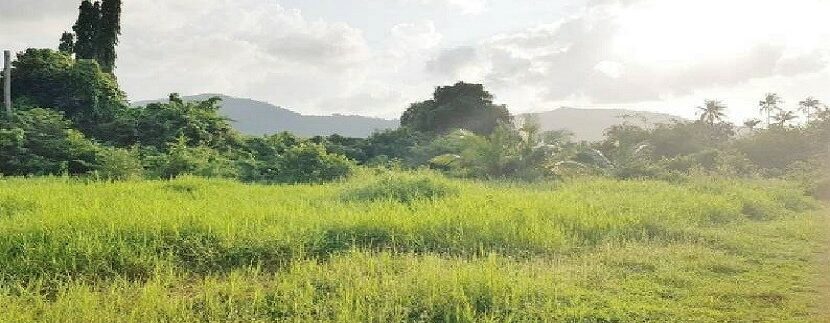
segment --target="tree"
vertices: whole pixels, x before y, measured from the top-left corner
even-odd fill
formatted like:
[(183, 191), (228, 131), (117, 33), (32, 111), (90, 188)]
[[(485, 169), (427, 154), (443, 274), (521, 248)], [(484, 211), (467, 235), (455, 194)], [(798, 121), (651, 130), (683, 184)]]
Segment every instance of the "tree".
[(778, 94), (772, 93), (767, 93), (764, 100), (759, 102), (760, 112), (767, 114), (767, 124), (768, 126), (772, 125), (772, 116), (774, 112), (780, 110), (780, 105), (783, 104), (783, 101)]
[(99, 131), (102, 125), (113, 121), (119, 110), (127, 109), (125, 96), (112, 75), (103, 73), (95, 61), (85, 60), (75, 61), (67, 54), (48, 49), (29, 49), (19, 55), (13, 65), (13, 74), (15, 79), (12, 85), (12, 94), (15, 101), (39, 107), (47, 107), (61, 111), (86, 135), (98, 139), (106, 140), (112, 134)]
[(500, 124), (510, 123), (512, 118), (505, 105), (497, 105), (493, 103), (493, 96), (484, 89), (483, 85), (460, 82), (452, 86), (439, 87), (434, 91), (433, 99), (412, 104), (404, 113), (401, 119), (401, 125), (415, 130), (433, 134), (445, 134), (457, 129), (464, 129), (469, 130), (477, 134), (488, 135), (494, 131)]
[(703, 107), (698, 107), (700, 114), (700, 121), (705, 122), (713, 126), (718, 122), (722, 121), (725, 116), (726, 105), (720, 101), (714, 100), (705, 100), (705, 103)]
[(809, 97), (799, 103), (799, 111), (805, 113), (808, 122), (813, 120), (813, 116), (821, 111), (823, 105), (821, 101), (813, 97)]
[(97, 32), (99, 23), (101, 18), (101, 14), (100, 3), (96, 2), (94, 4), (87, 0), (83, 0), (79, 8), (79, 14), (76, 23), (72, 28), (75, 34), (76, 40), (74, 48), (77, 59), (97, 59), (96, 44)]
[(130, 145), (136, 143), (164, 150), (169, 144), (183, 140), (185, 145), (192, 147), (204, 146), (216, 149), (223, 150), (235, 145), (237, 140), (236, 133), (230, 124), (229, 120), (218, 114), (220, 98), (216, 97), (203, 101), (184, 102), (179, 95), (174, 93), (169, 95), (169, 103), (153, 103), (141, 108), (133, 109), (135, 137), (133, 142), (125, 142), (121, 144)]
[(60, 52), (70, 55), (74, 53), (75, 45), (75, 38), (73, 33), (68, 32), (64, 32), (60, 39), (60, 43), (58, 48)]
[(784, 110), (780, 110), (777, 114), (772, 117), (776, 121), (776, 125), (782, 128), (786, 126), (786, 124), (798, 118), (794, 112), (792, 111)]
[(121, 13), (121, 0), (103, 0), (100, 11), (101, 13), (99, 22), (97, 25), (95, 37), (96, 58), (104, 71), (111, 74), (115, 68), (115, 62), (117, 57), (116, 48), (119, 41), (118, 39), (121, 33), (120, 19)]
[(799, 128), (779, 127), (773, 127), (766, 131), (759, 132), (752, 136), (746, 136), (739, 139), (732, 143), (737, 150), (748, 157), (752, 162), (763, 169), (772, 170), (782, 170), (787, 168), (791, 165), (796, 162), (809, 160), (815, 154), (814, 143), (805, 136), (803, 130)]

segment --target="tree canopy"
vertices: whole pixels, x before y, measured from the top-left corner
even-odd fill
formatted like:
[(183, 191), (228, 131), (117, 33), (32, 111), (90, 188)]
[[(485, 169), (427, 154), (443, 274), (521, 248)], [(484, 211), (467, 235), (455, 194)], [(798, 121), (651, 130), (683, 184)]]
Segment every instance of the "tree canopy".
[(121, 0), (103, 0), (103, 2), (85, 0), (80, 3), (78, 17), (73, 27), (74, 35), (66, 32), (62, 35), (59, 48), (62, 52), (75, 53), (77, 59), (87, 59), (96, 60), (106, 74), (114, 71), (117, 57), (116, 48), (121, 31), (120, 23), (121, 9)]
[(505, 105), (497, 105), (493, 103), (493, 96), (485, 90), (483, 85), (460, 82), (454, 85), (438, 87), (433, 94), (433, 99), (412, 104), (403, 114), (401, 120), (401, 125), (418, 131), (436, 134), (444, 134), (457, 129), (465, 129), (481, 135), (489, 135), (501, 124), (511, 122), (512, 118)]

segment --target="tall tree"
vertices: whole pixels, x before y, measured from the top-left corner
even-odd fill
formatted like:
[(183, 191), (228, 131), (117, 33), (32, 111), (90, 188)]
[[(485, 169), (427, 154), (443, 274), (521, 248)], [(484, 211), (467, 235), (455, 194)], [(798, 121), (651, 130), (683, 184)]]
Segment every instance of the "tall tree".
[(799, 111), (805, 113), (808, 122), (813, 120), (813, 116), (821, 111), (823, 105), (821, 101), (813, 97), (809, 97), (799, 103)]
[(83, 0), (80, 5), (78, 18), (75, 24), (72, 28), (75, 34), (76, 40), (74, 48), (77, 59), (97, 59), (96, 46), (96, 36), (101, 16), (100, 7), (100, 3), (96, 2), (94, 4), (88, 0)]
[(698, 108), (700, 115), (700, 121), (705, 122), (713, 126), (717, 123), (723, 120), (727, 106), (720, 101), (716, 100), (705, 100), (704, 106)]
[(96, 31), (95, 43), (96, 51), (96, 58), (101, 66), (103, 71), (110, 73), (115, 69), (115, 63), (117, 56), (116, 50), (121, 32), (120, 20), (121, 12), (121, 0), (102, 0), (100, 12), (100, 19)]
[(59, 47), (58, 46), (59, 51), (71, 55), (74, 51), (75, 45), (75, 41), (74, 34), (69, 32), (64, 32), (61, 37)]
[(440, 134), (445, 134), (457, 129), (465, 129), (481, 135), (489, 135), (501, 124), (510, 123), (512, 119), (506, 106), (494, 104), (492, 95), (480, 84), (473, 84), (460, 82), (452, 86), (437, 87), (433, 95), (433, 99), (413, 104), (404, 113), (401, 119), (402, 126), (427, 133)]
[(765, 99), (759, 102), (760, 112), (767, 115), (767, 122), (768, 126), (772, 125), (773, 113), (777, 111), (781, 110), (780, 105), (783, 104), (783, 101), (778, 94), (772, 93), (768, 93), (765, 95)]

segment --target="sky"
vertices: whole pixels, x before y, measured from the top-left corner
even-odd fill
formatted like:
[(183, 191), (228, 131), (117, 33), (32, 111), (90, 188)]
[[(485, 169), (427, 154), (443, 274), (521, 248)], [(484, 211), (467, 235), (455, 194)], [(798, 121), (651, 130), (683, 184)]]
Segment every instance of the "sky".
[[(413, 102), (428, 99), (435, 87), (461, 81), (481, 83), (514, 113), (546, 111), (563, 106), (589, 108), (622, 108), (663, 112), (691, 118), (705, 99), (722, 100), (729, 108), (729, 118), (736, 122), (758, 117), (758, 101), (768, 92), (780, 93), (788, 108), (796, 109), (799, 101), (810, 95), (830, 102), (830, 26), (827, 22), (830, 0), (347, 0), (124, 0), (117, 78), (132, 101), (161, 98), (174, 91), (182, 94), (217, 93), (262, 100), (306, 114), (351, 114), (395, 118)], [(61, 33), (73, 25), (80, 0), (0, 0), (0, 48), (18, 51), (31, 47), (56, 47)]]

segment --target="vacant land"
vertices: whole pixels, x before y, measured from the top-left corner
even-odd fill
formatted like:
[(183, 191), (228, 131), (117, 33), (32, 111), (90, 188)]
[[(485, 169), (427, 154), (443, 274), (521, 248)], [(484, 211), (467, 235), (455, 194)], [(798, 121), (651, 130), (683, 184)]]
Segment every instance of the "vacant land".
[(106, 183), (61, 179), (7, 179), (0, 181), (0, 321), (375, 321), (525, 321), (532, 320), (609, 321), (812, 320), (820, 287), (816, 287), (817, 255), (822, 249), (825, 222), (818, 204), (791, 185), (779, 182), (697, 179), (684, 182), (585, 180), (561, 184), (516, 185), (452, 181), (430, 174), (372, 174), (339, 184), (284, 186), (245, 185), (229, 181), (183, 178), (178, 180)]

